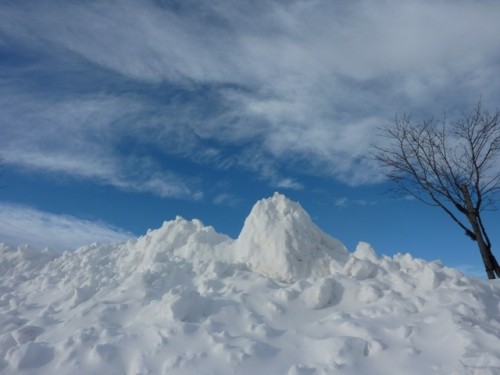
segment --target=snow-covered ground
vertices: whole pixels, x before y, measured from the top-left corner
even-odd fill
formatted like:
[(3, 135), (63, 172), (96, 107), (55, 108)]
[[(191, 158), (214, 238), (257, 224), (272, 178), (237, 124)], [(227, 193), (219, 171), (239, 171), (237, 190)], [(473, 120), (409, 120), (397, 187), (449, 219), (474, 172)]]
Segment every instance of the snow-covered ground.
[(35, 251), (27, 247), (0, 246), (0, 374), (381, 374), (500, 374), (500, 282), (467, 278), (456, 270), (443, 267), (439, 262), (428, 262), (405, 255), (378, 257), (368, 243), (360, 243), (352, 254), (340, 242), (323, 233), (300, 206), (277, 193), (272, 198), (257, 202), (246, 221), (238, 239), (233, 240), (196, 220), (175, 219), (135, 240), (124, 243), (89, 246), (61, 254)]

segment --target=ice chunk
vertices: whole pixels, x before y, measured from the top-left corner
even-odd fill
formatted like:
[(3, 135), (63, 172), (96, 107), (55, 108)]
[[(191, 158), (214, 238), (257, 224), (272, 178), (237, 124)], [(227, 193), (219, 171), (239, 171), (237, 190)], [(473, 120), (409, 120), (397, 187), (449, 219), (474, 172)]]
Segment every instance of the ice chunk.
[(353, 254), (356, 258), (361, 259), (366, 259), (373, 262), (377, 262), (377, 258), (376, 254), (374, 250), (370, 244), (365, 242), (359, 242)]
[(320, 280), (304, 291), (302, 295), (302, 299), (305, 305), (313, 309), (321, 309), (329, 305), (334, 301), (335, 293), (334, 286), (335, 288), (335, 283), (333, 279), (326, 278)]

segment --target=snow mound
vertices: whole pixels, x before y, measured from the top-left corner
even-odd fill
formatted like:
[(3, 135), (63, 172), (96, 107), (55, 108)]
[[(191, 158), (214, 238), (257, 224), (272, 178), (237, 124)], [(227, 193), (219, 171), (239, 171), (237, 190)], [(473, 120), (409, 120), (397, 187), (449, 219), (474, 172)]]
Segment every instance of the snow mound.
[(500, 375), (500, 283), (472, 279), (437, 262), (427, 262), (407, 254), (378, 257), (369, 244), (361, 242), (353, 253), (348, 253), (342, 244), (321, 232), (298, 204), (278, 194), (256, 203), (236, 241), (195, 220), (188, 221), (179, 217), (136, 239), (124, 243), (94, 244), (61, 254), (35, 251), (26, 246), (16, 248), (0, 244), (0, 373), (5, 374), (187, 374), (473, 374)]
[(230, 256), (230, 251), (228, 248), (233, 241), (227, 236), (216, 232), (213, 227), (204, 225), (200, 220), (195, 219), (190, 221), (178, 216), (175, 220), (164, 222), (161, 228), (154, 230), (149, 230), (145, 236), (139, 237), (136, 242), (130, 241), (131, 246), (136, 249), (140, 249), (145, 255), (140, 267), (147, 268), (156, 263), (160, 263), (167, 259), (174, 257), (178, 257), (186, 259), (194, 259), (205, 260), (217, 258), (218, 259), (229, 260)]
[(236, 260), (247, 264), (253, 270), (267, 276), (283, 281), (289, 282), (310, 277), (323, 277), (340, 271), (348, 258), (348, 253), (344, 245), (339, 241), (327, 235), (318, 228), (300, 205), (291, 201), (283, 195), (275, 193), (273, 197), (258, 201), (245, 221), (244, 226), (234, 245)]

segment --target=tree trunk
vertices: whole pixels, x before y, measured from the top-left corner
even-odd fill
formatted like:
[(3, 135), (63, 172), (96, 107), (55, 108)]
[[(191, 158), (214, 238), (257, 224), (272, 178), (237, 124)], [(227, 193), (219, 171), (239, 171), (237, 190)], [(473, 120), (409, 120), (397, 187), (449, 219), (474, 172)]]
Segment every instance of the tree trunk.
[(488, 278), (489, 279), (496, 279), (495, 272), (498, 265), (496, 260), (491, 251), (491, 247), (487, 245), (483, 235), (476, 211), (474, 208), (467, 186), (463, 185), (462, 184), (461, 189), (464, 195), (464, 201), (466, 205), (467, 211), (467, 217), (472, 227), (475, 239), (478, 245)]
[(495, 272), (494, 261), (496, 264), (496, 260), (491, 252), (491, 250), (486, 244), (484, 240), (482, 232), (479, 230), (479, 226), (477, 224), (477, 219), (475, 215), (469, 215), (469, 221), (473, 227), (474, 232), (476, 237), (476, 241), (478, 245), (483, 261), (488, 278), (489, 279), (496, 279)]
[(481, 232), (477, 223), (477, 217), (473, 214), (469, 214), (468, 217), (469, 221), (473, 228), (476, 239), (483, 261), (488, 278), (489, 279), (495, 279), (495, 269), (493, 264), (496, 260), (491, 252), (491, 250), (486, 244), (484, 240), (482, 232)]
[(496, 273), (497, 278), (500, 278), (500, 266), (497, 261), (491, 250), (491, 246), (490, 248), (490, 260), (495, 273)]

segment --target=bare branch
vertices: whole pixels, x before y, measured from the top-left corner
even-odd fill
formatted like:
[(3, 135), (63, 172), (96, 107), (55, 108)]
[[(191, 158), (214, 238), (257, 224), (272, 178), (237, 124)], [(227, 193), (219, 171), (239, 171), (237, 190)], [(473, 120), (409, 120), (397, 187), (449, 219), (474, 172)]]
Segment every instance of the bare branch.
[[(379, 129), (381, 137), (387, 142), (384, 146), (374, 146), (375, 152), (373, 157), (385, 167), (387, 178), (395, 183), (397, 192), (410, 195), (427, 204), (439, 207), (471, 238), (478, 242), (489, 278), (498, 265), (491, 251), (491, 244), (481, 218), (481, 211), (486, 208), (493, 207), (500, 189), (500, 115), (498, 111), (493, 115), (483, 110), (479, 102), (470, 115), (464, 115), (462, 119), (448, 124), (445, 117), (441, 123), (432, 120), (414, 123), (408, 115), (397, 117), (394, 122)], [(459, 214), (468, 220), (469, 226), (458, 219)]]

